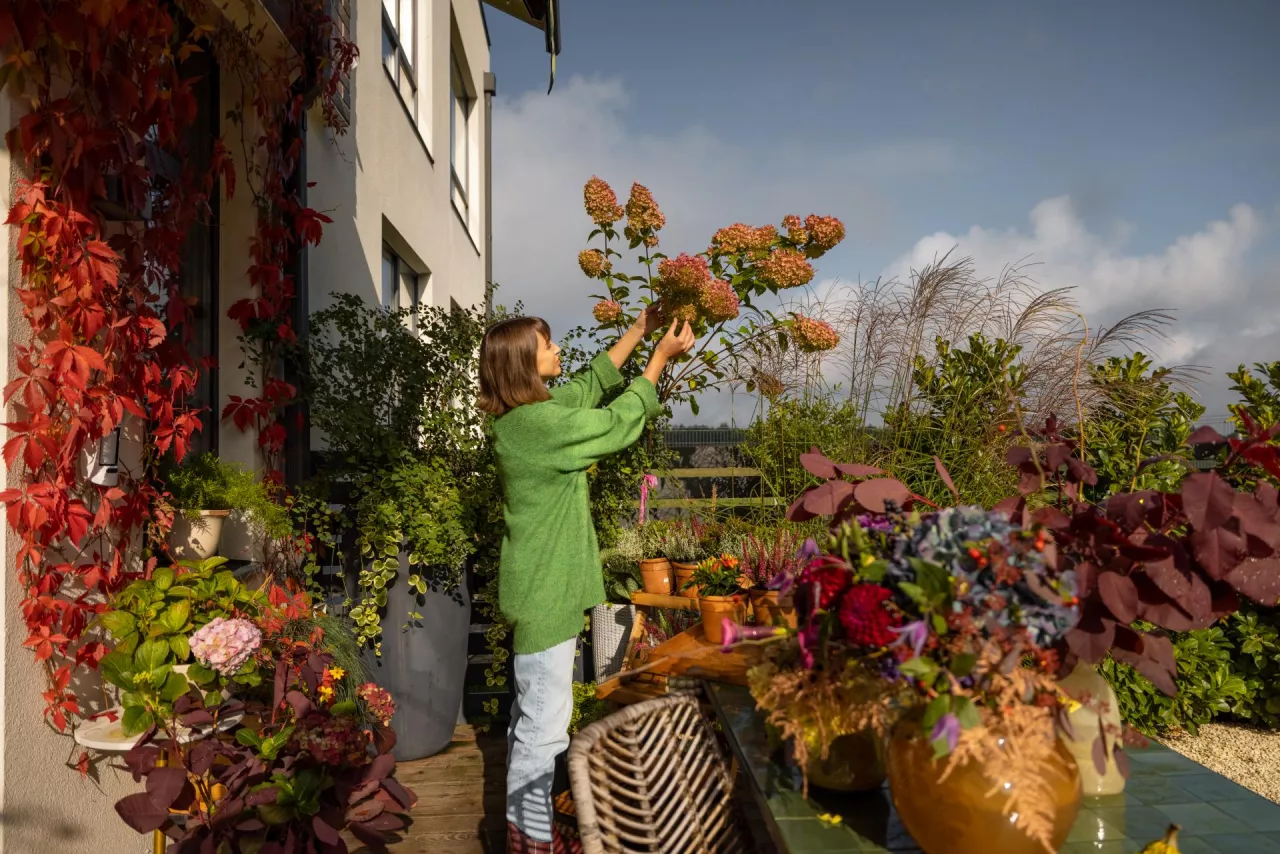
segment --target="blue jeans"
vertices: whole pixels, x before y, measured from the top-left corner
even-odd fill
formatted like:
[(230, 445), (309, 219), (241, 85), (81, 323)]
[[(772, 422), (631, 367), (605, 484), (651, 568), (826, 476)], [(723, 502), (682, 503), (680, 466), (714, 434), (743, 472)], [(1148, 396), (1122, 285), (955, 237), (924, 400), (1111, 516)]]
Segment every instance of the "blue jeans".
[(552, 841), (552, 790), (557, 758), (567, 750), (570, 742), (568, 731), (573, 705), (572, 682), (578, 638), (573, 638), (547, 650), (534, 654), (513, 656), (515, 695), (508, 736), (507, 789), (507, 819), (531, 839), (546, 842)]

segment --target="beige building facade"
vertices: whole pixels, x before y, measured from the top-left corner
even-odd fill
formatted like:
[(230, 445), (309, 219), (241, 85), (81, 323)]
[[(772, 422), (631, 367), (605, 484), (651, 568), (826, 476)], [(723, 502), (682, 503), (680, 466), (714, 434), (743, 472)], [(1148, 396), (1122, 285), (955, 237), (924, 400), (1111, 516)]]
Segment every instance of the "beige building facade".
[[(400, 308), (414, 304), (471, 306), (483, 303), (489, 267), (489, 96), (494, 90), (486, 18), (498, 9), (545, 30), (555, 0), (498, 0), (487, 9), (477, 0), (332, 0), (361, 53), (345, 87), (346, 133), (338, 136), (316, 113), (308, 116), (305, 133), (306, 204), (332, 217), (320, 245), (310, 250), (303, 264), (300, 318), (327, 305), (334, 293), (354, 293), (366, 301)], [(42, 717), (45, 675), (23, 643), (27, 633), (19, 608), (24, 593), (12, 568), (15, 540), (6, 526), (0, 545), (4, 576), (0, 621), (3, 628), (3, 671), (0, 675), (0, 851), (4, 854), (145, 854), (153, 842), (134, 833), (116, 815), (112, 804), (138, 788), (131, 778), (100, 761), (87, 779), (73, 769), (80, 747), (45, 724)], [(251, 294), (247, 274), (253, 219), (250, 193), (240, 192), (218, 207), (216, 225), (195, 241), (183, 286), (202, 307), (199, 340), (222, 366), (202, 381), (203, 402), (211, 412), (200, 444), (225, 458), (256, 467), (256, 438), (216, 419), (229, 397), (249, 391), (239, 364), (238, 324), (225, 315), (228, 305)], [(0, 330), (7, 356), (0, 363), (0, 386), (7, 385), (14, 371), (14, 344), (22, 341), (25, 325), (12, 286), (18, 275), (15, 252), (16, 229), (6, 228)], [(231, 75), (214, 73), (205, 87), (202, 114), (209, 137), (240, 132), (226, 124), (226, 111), (240, 101)], [(0, 141), (0, 206), (7, 212), (25, 168)], [(227, 16), (271, 14), (271, 1), (215, 0), (214, 7)], [(111, 701), (93, 677), (78, 692), (92, 712)], [(0, 93), (0, 128), (9, 129), (20, 119), (22, 106)], [(301, 450), (293, 474), (305, 477), (311, 437), (292, 437)], [(18, 473), (5, 470), (7, 485), (18, 485)]]

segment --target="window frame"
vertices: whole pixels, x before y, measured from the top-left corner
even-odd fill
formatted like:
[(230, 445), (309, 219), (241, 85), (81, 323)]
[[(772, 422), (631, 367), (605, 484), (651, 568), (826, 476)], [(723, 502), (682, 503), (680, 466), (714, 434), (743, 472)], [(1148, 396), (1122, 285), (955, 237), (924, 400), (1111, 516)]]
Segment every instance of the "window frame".
[[(381, 266), (380, 302), (383, 308), (396, 311), (411, 307), (414, 309), (409, 318), (409, 329), (414, 335), (418, 334), (417, 314), (429, 286), (429, 272), (420, 272), (400, 255), (391, 244), (384, 242), (382, 247)], [(387, 276), (387, 264), (390, 264), (390, 285)], [(390, 289), (390, 303), (388, 299)]]
[[(417, 58), (419, 14), (418, 0), (381, 0), (380, 11), (383, 45), (382, 66), (398, 97), (414, 122), (418, 122), (419, 90), (417, 72)], [(407, 35), (401, 32), (403, 9), (406, 3), (412, 12), (411, 26), (414, 31)], [(404, 84), (407, 80), (411, 93), (411, 102), (405, 99)], [(387, 6), (388, 2), (395, 6), (395, 20), (393, 20)], [(395, 71), (388, 67), (389, 59), (394, 59)]]
[[(459, 59), (459, 48), (455, 45), (451, 51), (450, 60), (450, 141), (451, 197), (469, 230), (471, 226), (470, 218), (471, 204), (471, 181), (474, 153), (471, 149), (472, 124), (478, 99)], [(459, 146), (463, 157), (462, 170), (463, 174), (459, 175)], [(463, 119), (459, 128), (459, 113)]]

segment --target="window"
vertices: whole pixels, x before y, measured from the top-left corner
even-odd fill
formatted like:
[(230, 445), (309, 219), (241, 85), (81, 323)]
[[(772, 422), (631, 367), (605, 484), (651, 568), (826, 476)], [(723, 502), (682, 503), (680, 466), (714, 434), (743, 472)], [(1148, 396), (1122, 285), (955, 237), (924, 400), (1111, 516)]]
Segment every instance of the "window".
[(383, 0), (382, 28), (383, 32), (383, 60), (385, 68), (407, 109), (416, 121), (417, 117), (417, 81), (415, 72), (416, 56), (415, 5), (418, 0)]
[(414, 310), (409, 319), (409, 329), (417, 334), (417, 311), (429, 297), (426, 291), (428, 275), (420, 274), (411, 267), (389, 247), (384, 247), (382, 258), (382, 290), (381, 299), (384, 307), (393, 310), (408, 308)]
[(452, 192), (453, 200), (464, 220), (470, 228), (469, 203), (470, 179), (472, 164), (470, 145), (470, 127), (473, 109), (476, 103), (474, 94), (467, 77), (464, 73), (455, 51), (451, 58), (451, 143), (450, 154), (452, 169)]
[[(351, 39), (351, 0), (328, 0), (328, 13), (333, 22), (334, 37), (345, 40)], [(349, 126), (351, 122), (352, 104), (352, 83), (350, 71), (339, 76), (336, 104), (337, 109), (344, 122)]]

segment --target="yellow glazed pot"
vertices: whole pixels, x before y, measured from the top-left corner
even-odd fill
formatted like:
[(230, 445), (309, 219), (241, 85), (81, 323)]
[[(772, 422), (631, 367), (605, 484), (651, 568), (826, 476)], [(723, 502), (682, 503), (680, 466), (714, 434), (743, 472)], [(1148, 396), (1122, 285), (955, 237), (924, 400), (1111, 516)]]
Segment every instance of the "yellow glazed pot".
[(833, 791), (852, 792), (873, 790), (882, 786), (887, 776), (885, 740), (870, 729), (865, 731), (838, 736), (832, 743), (826, 759), (820, 758), (820, 752), (814, 744), (809, 744), (809, 759), (806, 766), (806, 776), (810, 785)]

